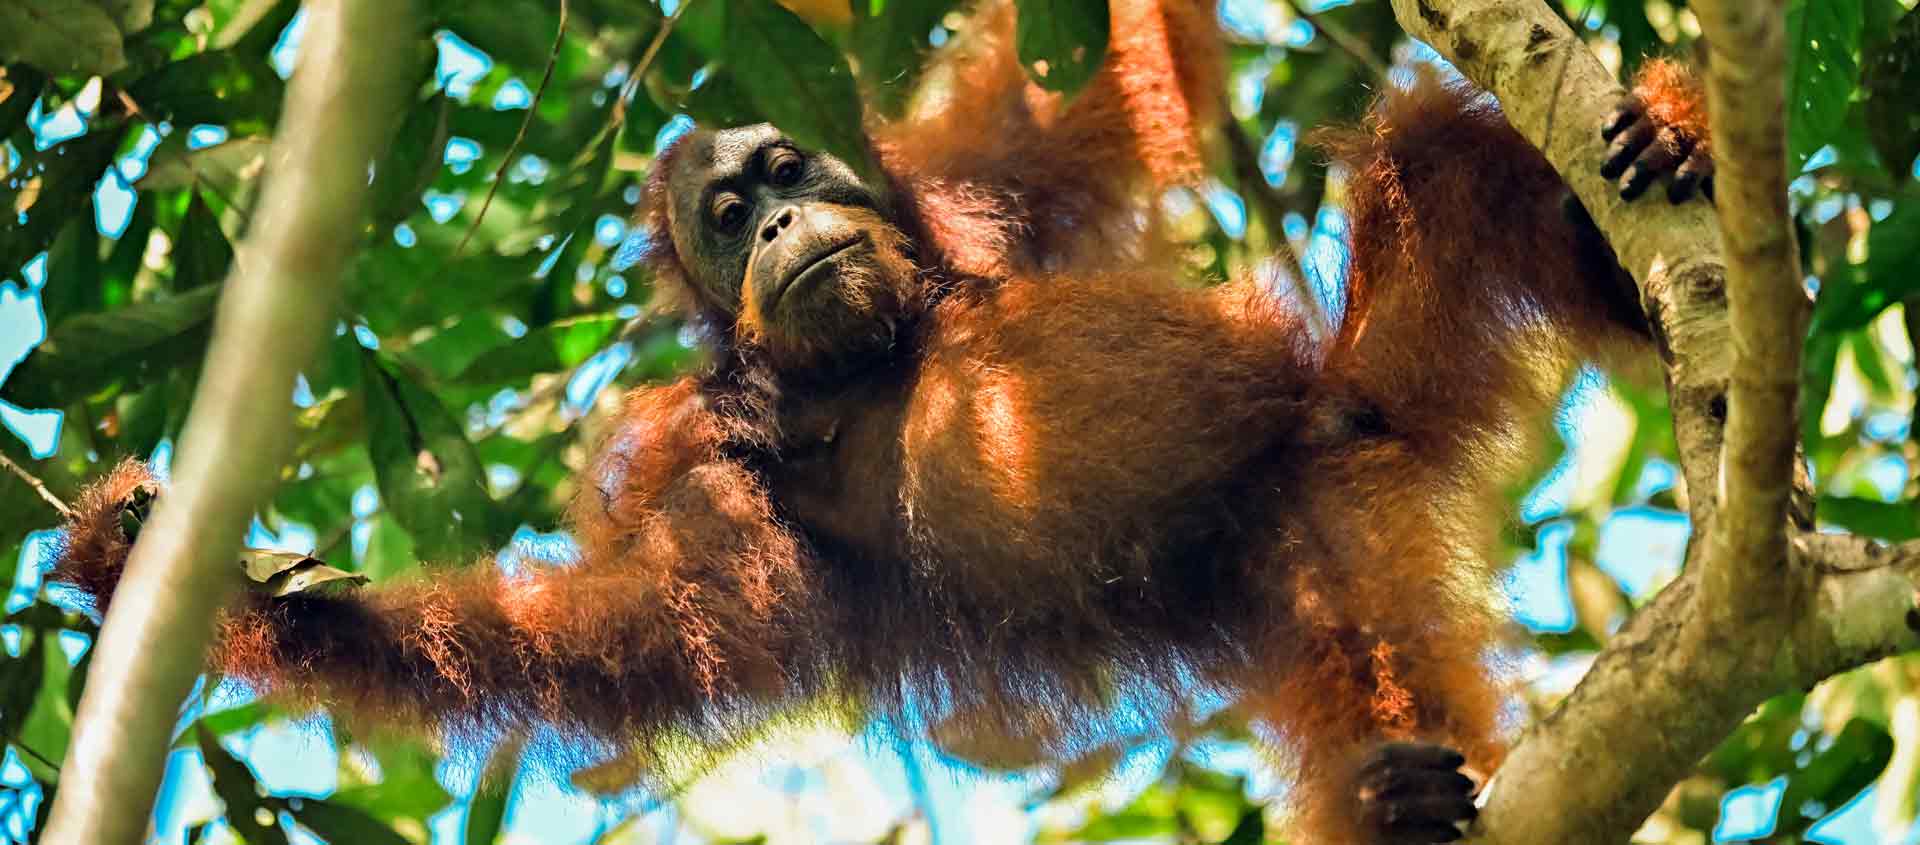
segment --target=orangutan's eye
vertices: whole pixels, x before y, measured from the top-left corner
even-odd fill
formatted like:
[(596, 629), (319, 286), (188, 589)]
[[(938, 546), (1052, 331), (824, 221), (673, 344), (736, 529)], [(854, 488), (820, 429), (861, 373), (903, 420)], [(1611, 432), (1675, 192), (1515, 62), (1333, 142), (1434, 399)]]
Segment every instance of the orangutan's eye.
[(710, 213), (715, 227), (722, 233), (735, 233), (744, 225), (749, 211), (747, 203), (737, 195), (728, 192), (716, 195), (710, 207)]
[(798, 183), (804, 174), (804, 161), (799, 155), (789, 150), (778, 150), (772, 154), (768, 160), (767, 169), (769, 183), (777, 187), (790, 187)]

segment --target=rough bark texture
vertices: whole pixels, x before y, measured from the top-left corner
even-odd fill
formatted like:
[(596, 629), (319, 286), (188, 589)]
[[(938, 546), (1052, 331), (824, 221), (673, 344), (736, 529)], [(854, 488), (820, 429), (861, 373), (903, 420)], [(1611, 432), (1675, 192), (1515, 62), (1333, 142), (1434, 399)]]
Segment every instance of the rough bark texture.
[(1543, 150), (1589, 210), (1638, 282), (1663, 357), (1695, 535), (1684, 573), (1610, 641), (1584, 680), (1555, 711), (1531, 727), (1498, 773), (1472, 837), (1476, 843), (1623, 843), (1679, 780), (1762, 700), (1919, 643), (1906, 623), (1920, 550), (1812, 533), (1809, 509), (1793, 505), (1807, 484), (1793, 472), (1795, 378), (1807, 303), (1798, 283), (1784, 188), (1782, 15), (1778, 3), (1698, 0), (1694, 7), (1715, 49), (1709, 74), (1721, 225), (1725, 225), (1726, 258), (1714, 208), (1701, 201), (1674, 207), (1652, 199), (1627, 205), (1598, 173), (1605, 150), (1596, 128), (1626, 92), (1542, 0), (1392, 0), (1401, 24), (1498, 97), (1513, 125)]
[(272, 152), (265, 191), (224, 288), (206, 364), (182, 438), (169, 495), (160, 501), (131, 555), (128, 570), (94, 650), (90, 683), (83, 697), (44, 842), (65, 845), (129, 845), (143, 840), (179, 704), (200, 672), (216, 612), (239, 579), (236, 552), (248, 520), (275, 485), (291, 435), (293, 379), (331, 325), (341, 272), (362, 236), (367, 173), (399, 107), (406, 41), (417, 36), (408, 0), (334, 0), (309, 3), (306, 35)]
[[(1801, 343), (1809, 309), (1802, 286), (1787, 200), (1786, 169), (1784, 2), (1780, 0), (1704, 0), (1693, 5), (1711, 52), (1707, 81), (1710, 123), (1719, 173), (1717, 207), (1724, 256), (1733, 359), (1727, 398), (1727, 416), (1719, 492), (1721, 514), (1710, 535), (1704, 601), (1720, 623), (1731, 624), (1754, 609), (1791, 606), (1801, 580), (1786, 571), (1785, 522), (1795, 450), (1795, 409)], [(1783, 589), (1752, 589), (1757, 583), (1778, 583)]]

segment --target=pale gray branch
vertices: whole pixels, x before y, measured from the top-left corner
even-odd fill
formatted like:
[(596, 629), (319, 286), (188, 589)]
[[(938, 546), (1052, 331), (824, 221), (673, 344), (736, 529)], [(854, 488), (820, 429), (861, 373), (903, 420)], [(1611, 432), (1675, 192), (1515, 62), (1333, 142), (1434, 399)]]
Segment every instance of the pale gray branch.
[(173, 484), (144, 527), (97, 643), (44, 843), (64, 845), (132, 845), (143, 840), (179, 703), (199, 673), (217, 614), (238, 579), (236, 551), (248, 521), (276, 483), (291, 438), (293, 378), (334, 323), (334, 307), (344, 266), (361, 241), (370, 164), (383, 147), (400, 106), (409, 40), (421, 37), (408, 0), (318, 0), (310, 3), (301, 54), (269, 159), (264, 194), (224, 287), (206, 363), (177, 452)]
[[(1776, 234), (1788, 225), (1779, 154), (1759, 140), (1781, 127), (1781, 97), (1737, 94), (1739, 107), (1712, 108), (1715, 120), (1727, 119), (1745, 168), (1774, 168), (1773, 174), (1728, 199), (1731, 183), (1751, 178), (1722, 168), (1718, 181), (1725, 214), (1741, 214), (1743, 231), (1738, 344), (1728, 320), (1728, 275), (1712, 210), (1706, 203), (1624, 202), (1598, 171), (1606, 150), (1596, 131), (1625, 91), (1542, 0), (1392, 0), (1400, 23), (1497, 96), (1514, 127), (1539, 146), (1590, 212), (1638, 283), (1665, 362), (1677, 442), (1697, 534), (1684, 573), (1616, 635), (1562, 706), (1531, 727), (1502, 766), (1474, 833), (1476, 843), (1622, 843), (1694, 764), (1767, 696), (1914, 644), (1905, 620), (1913, 601), (1905, 570), (1870, 563), (1865, 545), (1845, 548), (1816, 539), (1796, 546), (1798, 565), (1788, 566), (1786, 516), (1792, 485), (1793, 392), (1803, 301), (1790, 273), (1792, 246)], [(1778, 86), (1783, 65), (1776, 3), (1714, 21), (1729, 34), (1713, 64), (1767, 69), (1717, 78), (1717, 97)], [(1723, 488), (1722, 438), (1734, 361), (1739, 361), (1738, 419)]]
[[(1716, 202), (1726, 264), (1727, 312), (1733, 356), (1727, 395), (1727, 419), (1720, 467), (1719, 516), (1708, 535), (1705, 608), (1729, 624), (1761, 603), (1790, 604), (1803, 579), (1786, 569), (1785, 518), (1793, 474), (1800, 349), (1810, 305), (1802, 287), (1787, 197), (1785, 104), (1786, 80), (1784, 0), (1698, 0), (1692, 5), (1710, 49), (1707, 83), (1718, 188)], [(1776, 589), (1754, 590), (1756, 583), (1772, 583)]]

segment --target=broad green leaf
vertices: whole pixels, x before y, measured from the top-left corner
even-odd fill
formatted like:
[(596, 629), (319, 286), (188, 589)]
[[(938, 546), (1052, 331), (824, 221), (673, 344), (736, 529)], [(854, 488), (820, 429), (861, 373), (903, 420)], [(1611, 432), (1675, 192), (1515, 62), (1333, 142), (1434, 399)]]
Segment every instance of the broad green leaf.
[(511, 792), (508, 786), (490, 788), (483, 784), (475, 793), (469, 802), (463, 838), (465, 845), (493, 845), (504, 827), (505, 817)]
[(1109, 35), (1109, 9), (1106, 3), (1083, 0), (1017, 0), (1016, 53), (1028, 76), (1046, 89), (1071, 94), (1077, 92), (1091, 80), (1104, 61)]
[(1860, 74), (1853, 54), (1859, 49), (1863, 25), (1862, 8), (1859, 0), (1797, 0), (1787, 12), (1789, 55), (1789, 172), (1797, 173), (1814, 152), (1832, 141), (1832, 136), (1842, 125)]
[(286, 845), (288, 841), (285, 831), (279, 826), (277, 814), (282, 802), (262, 797), (265, 793), (248, 766), (228, 752), (211, 732), (197, 726), (194, 732), (215, 792), (224, 803), (227, 822), (249, 845)]
[(359, 569), (375, 581), (384, 581), (419, 567), (421, 563), (412, 539), (395, 517), (380, 513), (369, 520), (370, 527), (367, 544)]
[(437, 565), (463, 565), (471, 553), (506, 539), (495, 527), (495, 507), (486, 490), (484, 471), (459, 422), (431, 393), (378, 359), (376, 352), (364, 355), (363, 398), (366, 405), (368, 445), (384, 507), (410, 534), (422, 559)]
[(1920, 196), (1898, 200), (1886, 217), (1874, 223), (1868, 233), (1866, 259), (1864, 263), (1828, 273), (1815, 305), (1812, 327), (1813, 336), (1862, 327), (1888, 307), (1920, 291), (1920, 275), (1911, 271), (1920, 261)]
[(446, 28), (486, 53), (494, 60), (512, 67), (516, 72), (538, 74), (547, 64), (555, 38), (557, 21), (550, 4), (529, 0), (492, 0), (478, 3), (465, 0), (435, 0), (429, 8), (436, 25)]
[(311, 830), (326, 842), (374, 845), (413, 845), (410, 841), (392, 828), (360, 809), (333, 801), (309, 798), (301, 801), (298, 809), (291, 812), (296, 821)]
[(95, 0), (8, 0), (0, 5), (0, 63), (23, 62), (49, 72), (94, 75), (110, 74), (126, 64), (121, 31), (114, 17)]
[(828, 152), (867, 176), (876, 174), (863, 129), (863, 113), (853, 75), (843, 55), (792, 12), (766, 0), (695, 0), (707, 3), (725, 3), (727, 40), (722, 61), (757, 113), (777, 126), (801, 146)]
[(1913, 506), (1905, 503), (1891, 503), (1852, 497), (1823, 496), (1818, 499), (1816, 513), (1820, 522), (1847, 529), (1849, 532), (1890, 542), (1897, 542), (1920, 538), (1920, 521)]
[(405, 822), (424, 830), (431, 817), (449, 806), (453, 800), (435, 777), (437, 758), (425, 745), (406, 741), (390, 741), (363, 746), (364, 750), (370, 751), (378, 765), (378, 781), (368, 781), (343, 766), (341, 785), (330, 799), (332, 803), (357, 810), (389, 826)]
[(176, 289), (185, 290), (218, 285), (225, 280), (234, 251), (216, 217), (199, 192), (193, 191), (190, 197), (186, 215), (175, 237), (173, 249), (174, 285)]
[(178, 366), (197, 362), (207, 340), (209, 324), (220, 288), (209, 284), (165, 299), (133, 305), (110, 312), (79, 315), (54, 327), (46, 341), (29, 354), (0, 389), (0, 394), (23, 407), (49, 407), (92, 394), (117, 381), (129, 389), (145, 384)]
[(255, 727), (280, 714), (279, 708), (258, 700), (205, 714), (175, 738), (172, 748), (183, 748), (198, 744), (202, 732), (218, 738)]
[[(74, 720), (74, 710), (67, 694), (68, 683), (72, 670), (63, 651), (57, 644), (57, 631), (49, 629), (40, 631), (36, 636), (37, 651), (41, 661), (40, 680), (31, 711), (19, 731), (17, 742), (49, 760), (58, 761), (65, 759)], [(36, 759), (23, 758), (36, 777), (44, 781), (57, 780), (57, 773), (40, 764)]]
[(1868, 50), (1863, 58), (1864, 113), (1870, 139), (1896, 180), (1905, 180), (1913, 174), (1916, 157), (1920, 157), (1920, 107), (1916, 107), (1916, 92), (1920, 92), (1920, 12), (1908, 11), (1894, 29), (1891, 37)]
[(421, 197), (441, 169), (448, 140), (451, 100), (441, 92), (416, 104), (409, 112), (387, 153), (376, 169), (371, 203), (376, 231), (383, 232), (421, 210)]
[(74, 217), (58, 234), (48, 249), (46, 278), (53, 281), (41, 288), (41, 305), (49, 326), (80, 312), (104, 310), (104, 303), (95, 299), (103, 294), (101, 247), (102, 238), (90, 214), (81, 214)]
[(0, 90), (5, 90), (4, 98), (0, 98), (0, 138), (4, 138), (20, 125), (45, 86), (47, 78), (44, 73), (26, 64), (13, 64), (0, 69)]
[[(39, 177), (26, 185), (33, 190), (34, 201), (25, 208), (25, 221), (17, 225), (9, 218), (8, 225), (0, 225), (0, 277), (14, 275), (22, 265), (49, 246), (58, 232), (70, 221), (82, 218), (91, 201), (92, 191), (111, 161), (125, 133), (124, 126), (95, 131), (45, 150), (28, 153), (19, 163), (18, 173), (39, 172)], [(10, 178), (0, 180), (0, 208), (10, 215), (20, 210), (20, 190)]]
[(153, 0), (97, 0), (102, 8), (116, 23), (122, 33), (136, 33), (152, 24), (155, 4)]
[(133, 83), (128, 91), (150, 119), (168, 120), (183, 128), (198, 124), (224, 125), (234, 135), (265, 134), (276, 123), (284, 93), (284, 83), (263, 57), (230, 51), (210, 51), (169, 63)]
[(860, 76), (870, 103), (884, 115), (897, 115), (914, 92), (931, 45), (929, 40), (934, 27), (958, 4), (949, 0), (887, 0), (883, 9), (874, 8), (879, 4), (855, 1), (851, 48), (858, 58)]
[(204, 184), (226, 196), (236, 196), (242, 184), (258, 177), (263, 170), (271, 142), (264, 136), (241, 137), (195, 150), (188, 150), (185, 143), (186, 132), (175, 132), (162, 142), (149, 161), (149, 169), (134, 186), (143, 191), (160, 191), (197, 187)]
[(460, 375), (459, 380), (473, 382), (520, 382), (535, 374), (562, 371), (577, 365), (605, 346), (619, 330), (624, 321), (612, 314), (598, 314), (559, 320), (534, 330), (523, 337), (512, 340), (478, 357)]
[(0, 740), (12, 742), (19, 734), (26, 721), (39, 694), (44, 674), (44, 654), (48, 632), (34, 632), (31, 642), (18, 658), (6, 658), (0, 665)]
[(1782, 813), (1778, 832), (1784, 834), (1797, 832), (1813, 821), (1798, 814), (1785, 812), (1785, 808), (1799, 808), (1815, 802), (1830, 808), (1838, 808), (1878, 778), (1892, 755), (1894, 742), (1885, 729), (1864, 719), (1856, 718), (1847, 723), (1828, 745), (1813, 755), (1811, 760), (1793, 772), (1781, 801)]
[(763, 118), (751, 102), (750, 95), (740, 83), (736, 82), (726, 68), (712, 70), (699, 88), (691, 90), (678, 107), (701, 125), (715, 127), (733, 127), (761, 122)]

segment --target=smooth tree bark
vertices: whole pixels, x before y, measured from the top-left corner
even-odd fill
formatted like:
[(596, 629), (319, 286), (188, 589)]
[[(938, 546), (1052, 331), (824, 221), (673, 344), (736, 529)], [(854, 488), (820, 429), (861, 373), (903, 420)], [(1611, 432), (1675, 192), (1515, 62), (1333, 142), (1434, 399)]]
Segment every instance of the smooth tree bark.
[(396, 61), (418, 36), (410, 0), (315, 0), (306, 4), (307, 20), (301, 52), (268, 162), (266, 184), (223, 289), (208, 355), (172, 469), (173, 483), (141, 533), (97, 642), (43, 843), (63, 845), (132, 845), (144, 839), (180, 703), (200, 674), (216, 616), (240, 580), (237, 550), (250, 518), (272, 493), (291, 443), (294, 377), (333, 326), (341, 275), (364, 236), (369, 165), (385, 147), (402, 101), (405, 62)]
[(1625, 842), (1681, 778), (1762, 700), (1920, 643), (1906, 622), (1920, 565), (1920, 545), (1891, 547), (1858, 537), (1812, 533), (1811, 489), (1794, 462), (1798, 360), (1808, 305), (1799, 277), (1786, 198), (1784, 4), (1778, 0), (1695, 0), (1692, 7), (1713, 50), (1707, 79), (1717, 167), (1717, 203), (1622, 202), (1615, 186), (1597, 173), (1606, 149), (1596, 130), (1626, 91), (1543, 0), (1392, 0), (1397, 18), (1411, 35), (1431, 45), (1470, 78), (1496, 95), (1512, 123), (1547, 155), (1597, 222), (1639, 284), (1663, 359), (1694, 536), (1682, 575), (1630, 620), (1598, 656), (1588, 674), (1555, 710), (1527, 730), (1497, 775), (1472, 835), (1473, 842), (1521, 845)]

